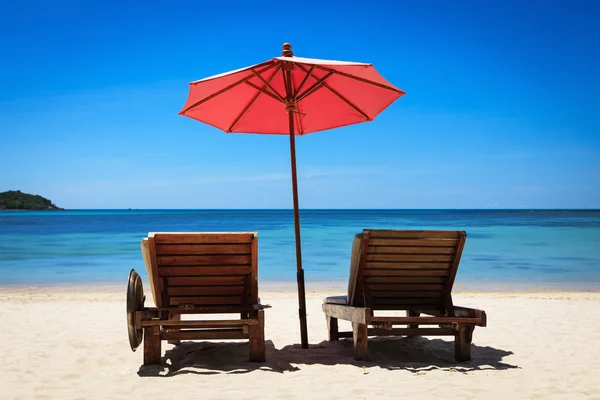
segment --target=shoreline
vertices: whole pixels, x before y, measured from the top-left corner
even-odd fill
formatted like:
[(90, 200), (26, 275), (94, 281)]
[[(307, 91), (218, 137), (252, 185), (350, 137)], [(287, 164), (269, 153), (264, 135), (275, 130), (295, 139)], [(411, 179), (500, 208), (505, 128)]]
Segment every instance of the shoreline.
[[(553, 293), (600, 293), (600, 283), (558, 283), (554, 284), (542, 283), (530, 283), (501, 282), (499, 283), (455, 283), (452, 294), (474, 294), (478, 293), (487, 294), (516, 294)], [(73, 292), (88, 292), (107, 293), (120, 292), (125, 293), (127, 289), (127, 281), (125, 277), (121, 283), (112, 282), (42, 283), (23, 284), (19, 283), (12, 284), (0, 283), (0, 293), (4, 294), (15, 293), (40, 292), (56, 293)], [(347, 290), (347, 281), (343, 280), (327, 281), (316, 281), (306, 280), (306, 294), (317, 293), (331, 295), (344, 295)], [(296, 293), (298, 284), (294, 281), (274, 281), (264, 280), (259, 282), (259, 293)], [(143, 280), (143, 288), (145, 293), (150, 293), (150, 286), (148, 280)]]

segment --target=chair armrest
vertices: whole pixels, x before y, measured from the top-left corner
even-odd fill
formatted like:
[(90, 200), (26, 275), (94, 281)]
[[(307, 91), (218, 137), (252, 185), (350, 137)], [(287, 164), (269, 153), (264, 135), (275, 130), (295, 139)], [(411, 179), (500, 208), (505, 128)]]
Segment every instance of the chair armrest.
[(323, 303), (322, 307), (323, 311), (324, 311), (327, 317), (331, 317), (349, 321), (356, 323), (365, 325), (369, 324), (371, 315), (371, 310), (368, 308), (356, 307), (345, 305)]
[(484, 327), (487, 326), (487, 317), (485, 311), (481, 310), (458, 306), (454, 306), (454, 310), (455, 316), (459, 317), (476, 318), (481, 322), (476, 325)]

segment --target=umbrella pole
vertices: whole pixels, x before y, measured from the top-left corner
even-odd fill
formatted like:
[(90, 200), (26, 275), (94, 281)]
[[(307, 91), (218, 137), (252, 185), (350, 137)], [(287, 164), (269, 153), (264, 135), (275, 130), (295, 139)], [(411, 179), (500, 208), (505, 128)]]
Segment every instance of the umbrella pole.
[[(283, 72), (284, 84), (286, 92), (285, 105), (288, 115), (289, 125), (291, 166), (293, 195), (294, 215), (297, 273), (298, 294), (300, 327), (301, 333), (301, 347), (307, 349), (308, 345), (305, 292), (304, 277), (304, 271), (302, 265), (300, 228), (297, 181), (296, 160), (294, 121), (294, 113), (297, 112), (297, 104), (293, 94), (294, 90), (292, 74), (294, 68), (293, 63), (283, 62)], [(283, 43), (282, 57), (293, 57), (293, 53), (291, 49), (291, 44)]]
[(292, 181), (293, 195), (294, 215), (295, 237), (296, 250), (297, 272), (298, 295), (299, 305), (299, 312), (301, 336), (301, 347), (307, 349), (308, 345), (307, 323), (306, 314), (305, 285), (304, 282), (304, 271), (302, 265), (300, 227), (297, 180), (295, 143), (294, 122), (294, 117), (293, 112), (289, 111), (290, 147)]

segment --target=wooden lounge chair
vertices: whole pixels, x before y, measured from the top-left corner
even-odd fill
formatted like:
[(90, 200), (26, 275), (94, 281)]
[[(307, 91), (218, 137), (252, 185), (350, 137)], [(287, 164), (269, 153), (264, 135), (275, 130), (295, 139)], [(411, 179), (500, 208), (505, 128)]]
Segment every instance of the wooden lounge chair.
[[(134, 270), (130, 272), (127, 302), (127, 314), (131, 349), (135, 350), (144, 339), (144, 365), (161, 363), (161, 340), (177, 345), (183, 340), (218, 339), (249, 339), (249, 355), (251, 361), (261, 362), (265, 361), (264, 330), (264, 309), (270, 306), (259, 304), (257, 275), (257, 233), (152, 233), (142, 240), (142, 251), (156, 307), (148, 308), (143, 305), (145, 298), (140, 277)], [(235, 314), (235, 319), (181, 319), (182, 314)]]
[[(327, 319), (330, 341), (337, 340), (341, 337), (354, 337), (354, 355), (356, 360), (366, 360), (368, 353), (368, 336), (408, 335), (446, 335), (455, 337), (455, 356), (457, 361), (471, 360), (471, 348), (472, 334), (475, 326), (486, 326), (486, 315), (484, 311), (457, 306), (453, 304), (451, 292), (466, 238), (466, 231), (426, 231), (364, 230), (362, 234), (356, 235), (353, 243), (349, 283), (347, 296), (327, 297), (322, 307)], [(374, 310), (406, 310), (407, 317), (375, 316)], [(353, 332), (338, 332), (338, 319), (352, 321)], [(419, 325), (436, 326), (420, 328)], [(395, 329), (395, 325), (406, 325)]]

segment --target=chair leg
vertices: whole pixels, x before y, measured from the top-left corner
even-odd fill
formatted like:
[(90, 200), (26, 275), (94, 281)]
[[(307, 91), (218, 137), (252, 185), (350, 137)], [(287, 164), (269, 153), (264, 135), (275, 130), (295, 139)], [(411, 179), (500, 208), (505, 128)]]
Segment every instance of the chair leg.
[[(174, 321), (180, 321), (181, 319), (181, 314), (170, 314), (170, 319)], [(168, 343), (176, 346), (180, 345), (181, 341), (182, 340), (174, 339), (172, 340), (168, 340)], [(182, 330), (178, 328), (168, 328), (167, 331), (170, 332), (179, 332)]]
[[(407, 316), (410, 317), (418, 317), (420, 316), (420, 312), (412, 310), (407, 310)], [(420, 326), (417, 324), (411, 324), (410, 323), (409, 328), (416, 329)], [(411, 337), (416, 335), (409, 335)]]
[(157, 325), (153, 327), (144, 327), (144, 365), (161, 364), (161, 350), (160, 329)]
[(326, 315), (329, 338), (329, 341), (335, 341), (339, 340), (338, 319), (333, 317), (327, 316)]
[(475, 326), (473, 325), (463, 325), (458, 327), (455, 336), (455, 356), (457, 362), (471, 361), (471, 350), (472, 336)]
[(360, 361), (366, 361), (368, 357), (368, 327), (364, 324), (352, 323), (353, 328), (354, 350), (354, 356), (355, 360)]
[(249, 325), (249, 351), (250, 361), (255, 362), (265, 362), (265, 351), (264, 328), (264, 311), (260, 310), (258, 313), (258, 324), (253, 325)]

